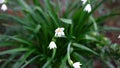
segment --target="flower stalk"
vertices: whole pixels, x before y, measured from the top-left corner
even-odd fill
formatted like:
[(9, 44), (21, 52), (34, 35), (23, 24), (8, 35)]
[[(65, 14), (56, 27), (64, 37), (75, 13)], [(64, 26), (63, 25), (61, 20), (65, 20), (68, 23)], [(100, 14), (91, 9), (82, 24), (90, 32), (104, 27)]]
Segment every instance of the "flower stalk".
[(67, 54), (68, 62), (70, 65), (71, 67), (73, 63), (70, 57), (70, 51), (71, 53), (70, 48), (72, 43), (71, 41), (68, 45), (67, 50)]
[(93, 23), (94, 30), (97, 31), (98, 31), (97, 23), (96, 22), (92, 15), (91, 14), (90, 18)]

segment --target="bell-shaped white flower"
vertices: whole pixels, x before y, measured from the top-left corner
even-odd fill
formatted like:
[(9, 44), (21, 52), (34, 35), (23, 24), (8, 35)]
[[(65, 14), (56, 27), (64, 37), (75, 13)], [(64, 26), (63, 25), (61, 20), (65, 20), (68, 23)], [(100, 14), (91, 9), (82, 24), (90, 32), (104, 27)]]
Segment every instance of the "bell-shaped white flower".
[(117, 37), (120, 38), (120, 35)]
[(5, 1), (6, 0), (0, 0), (0, 4), (3, 4)]
[(84, 9), (84, 11), (91, 12), (92, 9), (90, 4), (87, 4)]
[(79, 62), (75, 62), (73, 65), (74, 68), (81, 68), (80, 65), (83, 65)]
[(87, 0), (81, 0), (83, 5), (86, 4)]
[(55, 31), (55, 37), (64, 37), (65, 36), (64, 32), (64, 28), (57, 28)]
[(1, 7), (2, 12), (3, 11), (6, 11), (8, 9), (6, 5), (7, 4), (3, 4)]
[(51, 49), (53, 49), (57, 48), (57, 47), (54, 41), (51, 41), (49, 45), (50, 50)]

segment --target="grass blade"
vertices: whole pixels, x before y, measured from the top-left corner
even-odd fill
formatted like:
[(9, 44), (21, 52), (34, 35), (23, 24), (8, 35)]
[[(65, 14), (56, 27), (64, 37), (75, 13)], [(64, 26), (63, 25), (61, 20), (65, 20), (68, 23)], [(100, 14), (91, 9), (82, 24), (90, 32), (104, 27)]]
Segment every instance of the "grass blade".
[(17, 48), (13, 49), (0, 52), (0, 55), (11, 54), (18, 52), (28, 51), (28, 48)]
[(96, 55), (98, 55), (96, 52), (85, 46), (77, 43), (73, 43), (73, 46), (87, 51), (91, 52)]
[(24, 39), (19, 38), (15, 37), (9, 36), (9, 38), (17, 41), (28, 45), (31, 46), (32, 44), (32, 43)]
[(20, 67), (23, 68), (24, 68), (29, 64), (39, 57), (39, 55), (34, 57), (28, 61), (27, 60), (23, 66)]
[(13, 66), (13, 68), (20, 68), (23, 63), (25, 62), (28, 57), (30, 57), (30, 55), (35, 51), (33, 50), (30, 51), (24, 54), (19, 58), (18, 62), (16, 62)]

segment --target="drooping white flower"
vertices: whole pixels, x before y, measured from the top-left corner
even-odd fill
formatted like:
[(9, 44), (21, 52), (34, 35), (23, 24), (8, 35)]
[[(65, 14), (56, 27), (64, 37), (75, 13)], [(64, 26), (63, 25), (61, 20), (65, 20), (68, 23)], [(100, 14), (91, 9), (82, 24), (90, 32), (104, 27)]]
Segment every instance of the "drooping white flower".
[(8, 9), (6, 5), (7, 4), (3, 4), (1, 7), (2, 12), (3, 11), (6, 11)]
[(50, 50), (51, 49), (53, 49), (57, 48), (57, 47), (54, 41), (51, 41), (49, 45)]
[(57, 28), (55, 31), (55, 37), (64, 37), (65, 36), (64, 32), (64, 28)]
[(87, 4), (84, 9), (84, 11), (91, 12), (92, 9), (90, 4)]
[(120, 35), (117, 37), (120, 38)]
[(6, 0), (0, 0), (0, 4), (3, 4), (5, 1)]
[(74, 68), (81, 68), (80, 65), (83, 65), (79, 62), (75, 62), (73, 65)]
[(81, 0), (83, 5), (86, 4), (87, 0)]

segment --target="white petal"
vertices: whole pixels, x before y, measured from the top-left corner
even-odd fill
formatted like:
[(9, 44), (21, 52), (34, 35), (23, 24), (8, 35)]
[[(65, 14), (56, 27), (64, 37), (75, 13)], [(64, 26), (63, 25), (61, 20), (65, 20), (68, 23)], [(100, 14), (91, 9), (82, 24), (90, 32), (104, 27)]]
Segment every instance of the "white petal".
[(4, 0), (0, 0), (0, 4), (4, 3), (6, 1)]
[(60, 28), (58, 28), (54, 31), (57, 32), (58, 32), (59, 29), (60, 31)]
[(73, 65), (74, 68), (81, 68), (80, 65), (81, 65), (80, 62), (75, 62)]
[(63, 30), (61, 31), (64, 31), (64, 28), (63, 27), (59, 29)]
[(61, 32), (62, 37), (65, 36), (64, 32)]
[(1, 7), (1, 10), (6, 11), (7, 9), (6, 3), (5, 5), (4, 3)]
[(55, 33), (55, 37), (57, 37), (57, 33)]
[(54, 31), (57, 32), (62, 31), (60, 32), (64, 31), (64, 30), (63, 26), (62, 28), (58, 28)]
[(120, 35), (117, 37), (120, 38)]
[(57, 36), (60, 37), (63, 35), (59, 32), (58, 34), (57, 32)]
[(92, 8), (91, 10), (91, 5), (89, 4), (87, 4), (84, 9), (84, 11), (91, 12)]
[(64, 28), (63, 27), (61, 28), (57, 28), (55, 31), (55, 37), (64, 37), (65, 33), (64, 35)]
[(80, 0), (84, 3), (82, 4), (86, 4), (87, 0)]
[(52, 49), (57, 48), (57, 47), (54, 41), (51, 41), (49, 45), (49, 48)]

